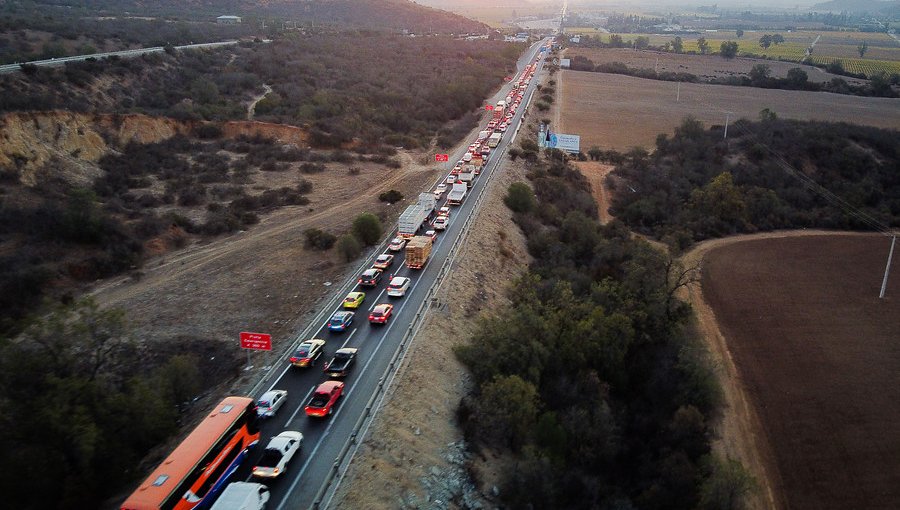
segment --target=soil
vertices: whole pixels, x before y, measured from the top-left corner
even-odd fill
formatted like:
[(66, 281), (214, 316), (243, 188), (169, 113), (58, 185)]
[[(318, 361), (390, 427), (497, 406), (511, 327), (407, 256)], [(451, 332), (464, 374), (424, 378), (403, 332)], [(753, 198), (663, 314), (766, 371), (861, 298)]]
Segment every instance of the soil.
[(604, 181), (606, 177), (615, 167), (612, 165), (596, 162), (589, 162), (572, 162), (578, 169), (588, 180), (592, 189), (592, 194), (598, 206), (599, 219), (602, 224), (608, 223), (613, 219), (608, 210), (610, 206), (610, 193)]
[[(895, 277), (887, 288), (887, 299), (877, 299), (890, 241), (882, 236), (807, 232), (773, 234), (720, 240), (701, 246), (689, 254), (688, 260), (702, 260), (702, 295), (712, 308), (698, 307), (700, 327), (713, 334), (711, 346), (722, 367), (728, 404), (719, 447), (736, 455), (760, 481), (762, 488), (755, 506), (762, 508), (894, 508), (900, 499), (900, 424), (900, 387), (895, 382), (900, 356), (896, 343), (900, 329), (900, 282)], [(716, 332), (715, 318), (722, 329)]]
[(658, 133), (671, 134), (687, 115), (691, 115), (708, 125), (724, 125), (728, 111), (731, 122), (739, 118), (758, 119), (760, 110), (768, 108), (783, 118), (839, 122), (844, 121), (896, 130), (900, 116), (900, 102), (895, 99), (862, 97), (825, 93), (680, 83), (680, 100), (676, 101), (678, 83), (643, 79), (620, 75), (573, 71), (559, 71), (556, 78), (561, 100), (560, 119), (556, 122), (557, 132), (581, 135), (582, 151), (596, 145), (604, 149), (627, 150), (635, 146), (653, 149)]
[(631, 68), (656, 70), (659, 74), (665, 72), (694, 74), (702, 79), (723, 78), (747, 76), (754, 65), (763, 64), (770, 68), (770, 76), (777, 78), (786, 78), (789, 69), (800, 68), (807, 73), (809, 81), (819, 83), (829, 82), (834, 78), (839, 78), (856, 85), (869, 83), (867, 81), (828, 73), (818, 67), (791, 62), (741, 57), (728, 60), (718, 56), (678, 54), (648, 50), (636, 50), (620, 48), (566, 48), (565, 57), (583, 56), (598, 64), (620, 62)]
[[(450, 466), (442, 452), (447, 444), (461, 440), (463, 435), (454, 417), (460, 400), (472, 390), (468, 372), (453, 355), (453, 348), (468, 341), (477, 324), (476, 318), (509, 302), (505, 293), (508, 284), (525, 270), (529, 261), (524, 238), (503, 201), (504, 190), (514, 181), (527, 181), (521, 160), (513, 163), (508, 162), (492, 177), (472, 228), (460, 247), (450, 274), (436, 293), (436, 301), (430, 309), (400, 369), (395, 383), (338, 490), (332, 506), (336, 508), (397, 508), (400, 500), (428, 501), (427, 491), (420, 480), (436, 468), (443, 472)], [(478, 479), (484, 488), (497, 484), (498, 471), (492, 463), (477, 462)], [(459, 508), (456, 502), (448, 508)]]

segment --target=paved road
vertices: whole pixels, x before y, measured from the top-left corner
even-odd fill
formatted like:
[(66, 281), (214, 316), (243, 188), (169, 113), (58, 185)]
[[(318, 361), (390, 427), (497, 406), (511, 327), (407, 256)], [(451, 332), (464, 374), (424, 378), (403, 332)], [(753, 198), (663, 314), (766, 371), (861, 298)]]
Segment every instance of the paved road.
[[(284, 389), (289, 392), (287, 403), (262, 427), (261, 445), (283, 430), (297, 430), (304, 434), (303, 449), (299, 458), (295, 459), (281, 479), (268, 482), (271, 492), (270, 509), (312, 508), (318, 492), (339, 471), (334, 459), (342, 458), (349, 447), (348, 439), (369, 414), (372, 398), (394, 367), (391, 362), (414, 321), (418, 319), (420, 308), (435, 282), (467, 217), (472, 213), (476, 198), (485, 188), (484, 182), (497, 167), (512, 137), (512, 132), (526, 110), (524, 105), (518, 110), (502, 142), (495, 150), (461, 206), (453, 207), (448, 229), (439, 235), (428, 263), (421, 271), (405, 268), (403, 252), (395, 253), (394, 265), (385, 273), (412, 278), (412, 286), (404, 298), (388, 298), (384, 293), (387, 277), (376, 288), (357, 288), (355, 281), (347, 283), (337, 290), (329, 305), (321, 311), (314, 326), (295, 340), (294, 345), (307, 338), (321, 338), (327, 341), (325, 351), (315, 368), (292, 368), (287, 360), (293, 349), (278, 362), (279, 367), (257, 386), (256, 398), (270, 388)], [(303, 408), (315, 386), (327, 379), (322, 372), (322, 366), (337, 349), (345, 346), (359, 348), (356, 364), (346, 379), (345, 395), (339, 402), (333, 415), (325, 419), (306, 418)], [(338, 310), (345, 295), (352, 290), (366, 291), (366, 298), (350, 328), (342, 333), (331, 333), (323, 326), (332, 313)], [(389, 302), (395, 305), (394, 316), (386, 326), (371, 326), (367, 320), (368, 312), (375, 304)], [(249, 480), (249, 471), (261, 454), (262, 448), (257, 448), (235, 476), (234, 480)], [(519, 72), (535, 58), (543, 41), (534, 45), (518, 62)], [(507, 83), (491, 101), (502, 99), (509, 93), (511, 85)], [(533, 78), (524, 96), (523, 104), (530, 98), (537, 80)], [(451, 165), (462, 157), (467, 147), (462, 147), (451, 159)], [(437, 206), (445, 205), (446, 194)], [(384, 245), (375, 254), (384, 251)]]
[[(62, 66), (69, 62), (83, 61), (92, 58), (99, 59), (113, 56), (117, 56), (123, 58), (132, 58), (146, 54), (160, 52), (164, 51), (164, 47), (152, 47), (85, 55), (64, 57), (26, 62), (37, 66), (54, 67)], [(234, 40), (211, 43), (192, 44), (180, 46), (176, 46), (175, 49), (191, 49), (214, 48), (238, 44), (239, 41)], [(0, 65), (0, 74), (16, 72), (21, 70), (20, 63)]]

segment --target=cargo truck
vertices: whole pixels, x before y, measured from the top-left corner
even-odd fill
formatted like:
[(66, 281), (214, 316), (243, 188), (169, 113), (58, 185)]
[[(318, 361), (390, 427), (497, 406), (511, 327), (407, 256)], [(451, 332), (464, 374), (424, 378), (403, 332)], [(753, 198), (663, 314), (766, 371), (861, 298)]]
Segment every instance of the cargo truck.
[(406, 253), (405, 262), (407, 267), (413, 269), (421, 269), (427, 261), (432, 248), (432, 238), (428, 236), (415, 236), (409, 240), (406, 246)]
[(462, 203), (467, 191), (468, 187), (465, 183), (455, 183), (452, 188), (448, 195), (447, 203), (450, 205), (459, 205)]
[(471, 188), (473, 186), (475, 177), (474, 173), (470, 172), (460, 173), (458, 177), (459, 180), (466, 185), (467, 188)]
[(410, 205), (400, 216), (398, 223), (398, 236), (406, 238), (414, 236), (422, 225), (427, 223), (434, 211), (436, 200), (433, 193), (422, 193), (419, 196), (416, 204)]
[(483, 155), (479, 153), (474, 155), (471, 163), (475, 168), (474, 172), (477, 176), (479, 174), (484, 161)]
[(502, 137), (502, 133), (494, 133), (489, 137), (488, 142), (488, 147), (492, 148), (496, 148), (500, 142)]

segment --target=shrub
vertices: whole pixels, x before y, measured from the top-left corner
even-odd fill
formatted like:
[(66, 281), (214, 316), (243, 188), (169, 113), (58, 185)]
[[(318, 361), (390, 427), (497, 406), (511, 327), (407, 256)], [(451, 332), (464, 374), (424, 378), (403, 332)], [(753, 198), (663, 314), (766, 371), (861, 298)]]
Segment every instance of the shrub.
[(507, 194), (504, 198), (504, 203), (513, 211), (519, 213), (527, 213), (532, 211), (535, 206), (535, 197), (531, 188), (525, 182), (513, 182), (508, 189)]
[(313, 249), (323, 251), (330, 249), (334, 245), (337, 240), (336, 236), (332, 234), (316, 228), (312, 228), (304, 231), (304, 238), (305, 236), (304, 246), (308, 249)]
[(303, 173), (309, 174), (318, 173), (324, 172), (326, 169), (325, 165), (318, 163), (313, 163), (307, 162), (302, 164), (298, 169)]
[(356, 217), (353, 223), (353, 233), (362, 243), (368, 246), (376, 244), (380, 239), (383, 232), (383, 228), (380, 220), (374, 214), (368, 213), (364, 213)]
[(398, 202), (404, 198), (403, 194), (396, 190), (392, 189), (385, 192), (381, 193), (378, 197), (380, 201), (385, 202), (392, 204)]
[(221, 138), (223, 133), (221, 127), (212, 123), (203, 123), (196, 126), (193, 130), (195, 136), (200, 139), (217, 139)]
[(337, 242), (337, 249), (346, 262), (349, 262), (355, 259), (362, 252), (362, 246), (358, 239), (353, 235), (349, 234), (345, 234), (339, 238)]

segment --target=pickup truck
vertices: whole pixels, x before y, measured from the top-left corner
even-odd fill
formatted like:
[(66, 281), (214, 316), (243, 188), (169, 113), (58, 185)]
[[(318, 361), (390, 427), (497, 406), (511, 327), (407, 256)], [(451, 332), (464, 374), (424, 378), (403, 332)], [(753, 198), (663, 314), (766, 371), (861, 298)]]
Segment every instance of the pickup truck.
[(354, 348), (341, 348), (336, 351), (334, 357), (325, 366), (324, 372), (330, 377), (338, 378), (346, 376), (354, 363), (358, 349)]

